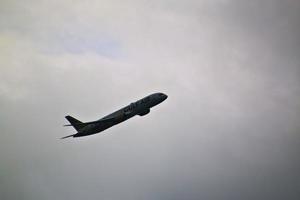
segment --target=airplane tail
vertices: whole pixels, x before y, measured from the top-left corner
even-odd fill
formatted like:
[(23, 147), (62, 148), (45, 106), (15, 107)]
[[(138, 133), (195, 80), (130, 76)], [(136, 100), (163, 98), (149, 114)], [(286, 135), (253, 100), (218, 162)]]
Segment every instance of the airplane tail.
[(85, 125), (84, 123), (68, 115), (69, 116), (64, 117), (70, 122), (70, 125), (64, 125), (67, 126), (72, 126), (78, 131), (84, 127)]

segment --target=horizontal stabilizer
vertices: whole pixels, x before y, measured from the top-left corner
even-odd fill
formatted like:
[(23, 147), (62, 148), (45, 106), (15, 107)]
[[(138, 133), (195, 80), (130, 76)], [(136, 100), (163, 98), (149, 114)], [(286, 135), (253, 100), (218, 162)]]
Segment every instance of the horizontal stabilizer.
[(72, 137), (77, 134), (73, 134), (71, 135), (65, 136), (60, 139), (64, 139), (70, 137)]

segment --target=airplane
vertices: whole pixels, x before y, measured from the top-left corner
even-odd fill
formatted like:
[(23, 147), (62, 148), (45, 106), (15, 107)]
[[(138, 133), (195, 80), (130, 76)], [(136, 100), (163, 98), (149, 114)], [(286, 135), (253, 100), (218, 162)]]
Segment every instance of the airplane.
[(77, 133), (60, 138), (63, 139), (70, 137), (79, 137), (86, 136), (94, 134), (101, 132), (130, 118), (136, 115), (143, 116), (149, 113), (151, 108), (159, 104), (168, 98), (167, 94), (159, 93), (155, 93), (145, 97), (122, 108), (96, 121), (86, 122), (82, 122), (69, 115), (64, 117), (71, 123), (63, 126), (72, 126), (76, 129)]

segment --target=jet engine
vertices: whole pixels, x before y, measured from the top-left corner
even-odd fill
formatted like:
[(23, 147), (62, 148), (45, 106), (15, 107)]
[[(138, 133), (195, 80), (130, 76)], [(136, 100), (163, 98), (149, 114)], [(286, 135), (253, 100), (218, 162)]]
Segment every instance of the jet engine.
[(147, 110), (144, 110), (137, 115), (142, 116), (143, 116), (149, 113), (150, 113), (150, 109), (145, 109)]

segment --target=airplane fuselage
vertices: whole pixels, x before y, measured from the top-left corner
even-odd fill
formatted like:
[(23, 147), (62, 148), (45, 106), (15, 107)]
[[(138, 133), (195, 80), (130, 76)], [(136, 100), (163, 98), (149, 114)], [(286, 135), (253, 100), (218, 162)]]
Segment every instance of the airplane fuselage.
[[(93, 122), (89, 122), (80, 124), (82, 127), (77, 131), (79, 132), (71, 136), (76, 137), (80, 137), (95, 134), (105, 130), (113, 126), (129, 119), (137, 115), (143, 116), (149, 113), (151, 108), (162, 102), (166, 99), (167, 99), (167, 95), (166, 95), (162, 93), (154, 93), (128, 105), (98, 120)], [(71, 123), (74, 126), (70, 120), (68, 119)]]

